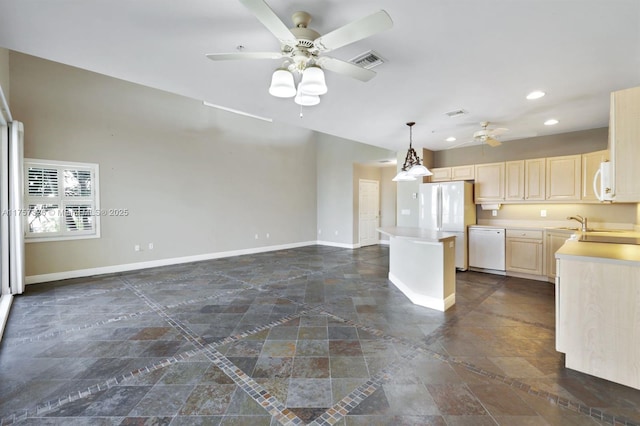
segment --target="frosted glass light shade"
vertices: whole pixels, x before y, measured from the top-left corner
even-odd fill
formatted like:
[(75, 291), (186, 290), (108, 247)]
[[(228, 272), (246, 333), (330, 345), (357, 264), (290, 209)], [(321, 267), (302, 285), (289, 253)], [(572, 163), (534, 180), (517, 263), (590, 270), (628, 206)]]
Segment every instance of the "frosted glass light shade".
[(420, 165), (414, 165), (408, 172), (408, 174), (415, 177), (420, 176), (430, 176), (434, 174), (425, 167), (426, 166)]
[(278, 69), (273, 72), (272, 78), (271, 85), (269, 89), (269, 93), (273, 96), (277, 97), (286, 98), (292, 97), (296, 95), (296, 90), (293, 75), (290, 71), (283, 69)]
[(300, 84), (298, 90), (294, 100), (296, 104), (303, 106), (313, 106), (319, 104), (321, 98), (317, 95), (312, 95), (302, 91), (300, 88)]
[(326, 93), (328, 89), (326, 85), (325, 80), (324, 73), (322, 69), (316, 66), (310, 66), (305, 69), (303, 73), (301, 81), (299, 85), (300, 90), (307, 94), (312, 95), (322, 95)]
[(409, 172), (405, 171), (401, 171), (391, 180), (394, 181), (415, 181), (417, 177), (409, 175)]

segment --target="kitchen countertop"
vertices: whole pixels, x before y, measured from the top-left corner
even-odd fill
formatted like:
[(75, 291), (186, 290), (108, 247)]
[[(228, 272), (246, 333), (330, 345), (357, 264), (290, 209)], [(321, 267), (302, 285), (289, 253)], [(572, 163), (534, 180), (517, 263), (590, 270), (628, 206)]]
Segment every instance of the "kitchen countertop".
[[(612, 243), (592, 242), (579, 241), (573, 238), (566, 241), (564, 245), (556, 252), (555, 256), (559, 259), (571, 259), (580, 258), (584, 260), (599, 262), (616, 263), (621, 263), (628, 264), (632, 266), (640, 266), (640, 245)], [(620, 235), (620, 233), (608, 233), (606, 234)], [(637, 232), (632, 233), (637, 235)], [(598, 234), (603, 236), (603, 233)]]
[(414, 240), (432, 243), (439, 243), (456, 237), (451, 233), (412, 227), (383, 227), (381, 228), (377, 228), (377, 231), (385, 235), (392, 237)]

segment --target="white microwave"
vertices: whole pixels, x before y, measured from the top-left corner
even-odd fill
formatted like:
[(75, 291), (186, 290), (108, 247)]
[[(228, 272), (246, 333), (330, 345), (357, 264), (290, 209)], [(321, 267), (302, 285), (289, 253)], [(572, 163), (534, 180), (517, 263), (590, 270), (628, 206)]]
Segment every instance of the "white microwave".
[(611, 162), (606, 161), (601, 163), (599, 168), (594, 175), (593, 188), (595, 195), (599, 201), (613, 201), (614, 199), (612, 166)]

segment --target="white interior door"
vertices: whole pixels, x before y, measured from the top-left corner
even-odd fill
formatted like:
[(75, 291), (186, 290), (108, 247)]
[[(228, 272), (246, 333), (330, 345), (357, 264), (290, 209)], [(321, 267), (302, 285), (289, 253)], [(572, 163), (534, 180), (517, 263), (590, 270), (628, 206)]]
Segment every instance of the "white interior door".
[(379, 240), (379, 236), (376, 230), (379, 225), (379, 212), (380, 208), (379, 201), (379, 181), (359, 179), (359, 240), (360, 246), (364, 246), (377, 244)]

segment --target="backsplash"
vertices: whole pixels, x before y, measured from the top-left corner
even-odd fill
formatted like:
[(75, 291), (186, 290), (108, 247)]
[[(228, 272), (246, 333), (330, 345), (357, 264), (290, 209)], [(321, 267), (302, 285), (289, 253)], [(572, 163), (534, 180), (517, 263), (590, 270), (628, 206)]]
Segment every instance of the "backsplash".
[[(567, 221), (567, 217), (577, 214), (588, 218), (590, 224), (606, 227), (623, 228), (633, 228), (639, 217), (637, 204), (503, 204), (494, 217), (491, 210), (482, 210), (478, 204), (476, 213), (478, 224), (489, 224), (499, 222), (530, 222), (539, 226), (579, 226), (578, 222)], [(541, 216), (541, 212), (547, 213), (545, 217)]]

